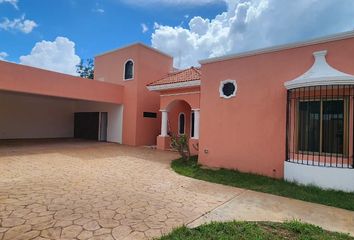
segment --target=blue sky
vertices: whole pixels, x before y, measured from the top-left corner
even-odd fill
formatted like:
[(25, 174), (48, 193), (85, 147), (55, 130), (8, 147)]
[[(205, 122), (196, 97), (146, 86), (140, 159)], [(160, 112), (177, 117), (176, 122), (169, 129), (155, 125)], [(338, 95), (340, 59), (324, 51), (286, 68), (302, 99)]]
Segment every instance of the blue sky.
[[(143, 42), (151, 46), (151, 34), (153, 30), (154, 23), (156, 22), (168, 25), (186, 25), (191, 17), (185, 18), (188, 16), (200, 15), (207, 18), (212, 18), (217, 14), (226, 9), (226, 4), (221, 2), (206, 5), (201, 8), (200, 6), (153, 6), (142, 6), (132, 5), (116, 0), (97, 1), (85, 0), (62, 0), (58, 1), (38, 0), (20, 0), (17, 4), (19, 9), (15, 9), (11, 4), (0, 4), (0, 17), (11, 19), (19, 18), (25, 14), (25, 18), (33, 20), (39, 25), (29, 34), (24, 34), (18, 30), (0, 31), (0, 52), (4, 51), (9, 55), (6, 60), (17, 62), (20, 56), (29, 53), (33, 47), (35, 43), (43, 40), (52, 41), (58, 36), (67, 37), (76, 44), (76, 53), (82, 58), (89, 58), (102, 52), (135, 42)], [(147, 32), (143, 33), (141, 24), (145, 24), (149, 29)]]
[[(198, 65), (198, 60), (233, 53), (297, 41), (301, 41), (336, 33), (354, 30), (354, 0), (299, 0), (295, 1), (287, 0), (0, 0), (0, 59), (43, 68), (71, 74), (75, 74), (75, 66), (80, 59), (92, 58), (97, 54), (135, 42), (143, 42), (168, 53), (175, 57), (175, 67), (183, 68), (193, 65)], [(146, 26), (144, 32), (142, 25)]]

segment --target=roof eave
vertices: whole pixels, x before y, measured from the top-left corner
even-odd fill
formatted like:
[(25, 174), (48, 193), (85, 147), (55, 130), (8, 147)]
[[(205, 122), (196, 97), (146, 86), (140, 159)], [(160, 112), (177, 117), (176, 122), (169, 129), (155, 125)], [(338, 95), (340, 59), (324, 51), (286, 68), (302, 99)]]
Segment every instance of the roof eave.
[(305, 87), (325, 86), (340, 85), (354, 85), (354, 77), (331, 77), (313, 78), (300, 81), (293, 80), (293, 81), (286, 82), (284, 85), (287, 90), (288, 90)]
[(177, 89), (186, 88), (196, 87), (200, 86), (201, 82), (200, 80), (192, 80), (194, 81), (189, 81), (174, 83), (157, 85), (147, 86), (148, 90), (153, 91), (160, 91)]
[(204, 65), (202, 64), (206, 64), (234, 59), (262, 54), (276, 52), (288, 49), (290, 49), (307, 46), (312, 45), (329, 42), (346, 39), (354, 37), (354, 31), (348, 31), (342, 33), (330, 35), (328, 36), (317, 38), (311, 40), (292, 43), (275, 46), (271, 47), (263, 48), (258, 49), (234, 54), (230, 54), (219, 57), (215, 57), (201, 60), (199, 60), (199, 64)]
[(117, 48), (100, 53), (94, 56), (94, 58), (102, 56), (113, 53), (120, 50), (128, 48), (135, 46), (141, 46), (158, 53), (165, 56), (173, 59), (173, 56), (170, 55), (162, 51), (152, 47), (140, 42), (135, 42), (137, 43), (134, 43)]

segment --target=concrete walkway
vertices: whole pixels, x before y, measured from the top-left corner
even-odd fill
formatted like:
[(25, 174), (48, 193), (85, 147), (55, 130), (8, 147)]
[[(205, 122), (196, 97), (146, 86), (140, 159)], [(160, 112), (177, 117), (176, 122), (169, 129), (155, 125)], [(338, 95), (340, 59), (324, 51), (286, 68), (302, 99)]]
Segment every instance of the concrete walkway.
[(195, 227), (205, 223), (209, 223), (213, 221), (230, 221), (234, 220), (247, 221), (267, 221), (282, 222), (288, 220), (301, 220), (302, 222), (311, 223), (320, 226), (326, 230), (348, 233), (354, 237), (354, 212), (327, 206), (281, 197), (269, 194), (245, 190), (230, 200), (222, 204), (216, 208), (188, 224), (188, 227)]
[(354, 233), (354, 212), (284, 198), (206, 182), (180, 176), (171, 170), (170, 161), (178, 157), (176, 153), (158, 151), (145, 148), (137, 148), (105, 143), (74, 141), (44, 141), (26, 142), (16, 141), (0, 142), (0, 240), (17, 239), (142, 239), (150, 239), (170, 232), (173, 228), (186, 224), (194, 226), (213, 220), (264, 220), (279, 221), (295, 218), (318, 225), (330, 230)]

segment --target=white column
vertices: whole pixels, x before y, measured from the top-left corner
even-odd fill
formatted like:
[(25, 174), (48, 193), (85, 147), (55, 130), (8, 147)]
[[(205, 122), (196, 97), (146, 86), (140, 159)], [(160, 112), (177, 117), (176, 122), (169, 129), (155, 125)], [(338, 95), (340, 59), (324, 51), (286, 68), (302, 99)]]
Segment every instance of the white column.
[(194, 115), (194, 136), (193, 138), (195, 139), (199, 139), (199, 128), (200, 114), (200, 110), (198, 109), (193, 109)]
[(166, 137), (168, 136), (167, 132), (168, 126), (168, 111), (166, 110), (159, 110), (162, 112), (162, 116), (161, 131), (161, 135), (159, 136)]

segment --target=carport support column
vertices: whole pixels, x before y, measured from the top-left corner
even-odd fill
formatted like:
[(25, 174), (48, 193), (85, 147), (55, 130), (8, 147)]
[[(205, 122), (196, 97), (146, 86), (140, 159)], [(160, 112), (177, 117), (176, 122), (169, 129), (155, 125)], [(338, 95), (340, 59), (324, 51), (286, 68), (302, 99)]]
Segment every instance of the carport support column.
[(167, 132), (168, 126), (168, 111), (166, 110), (159, 110), (162, 112), (162, 116), (161, 131), (161, 135), (159, 136), (166, 137), (168, 136)]
[(199, 139), (199, 130), (200, 114), (200, 109), (193, 109), (194, 115), (194, 137), (192, 138), (196, 139)]

